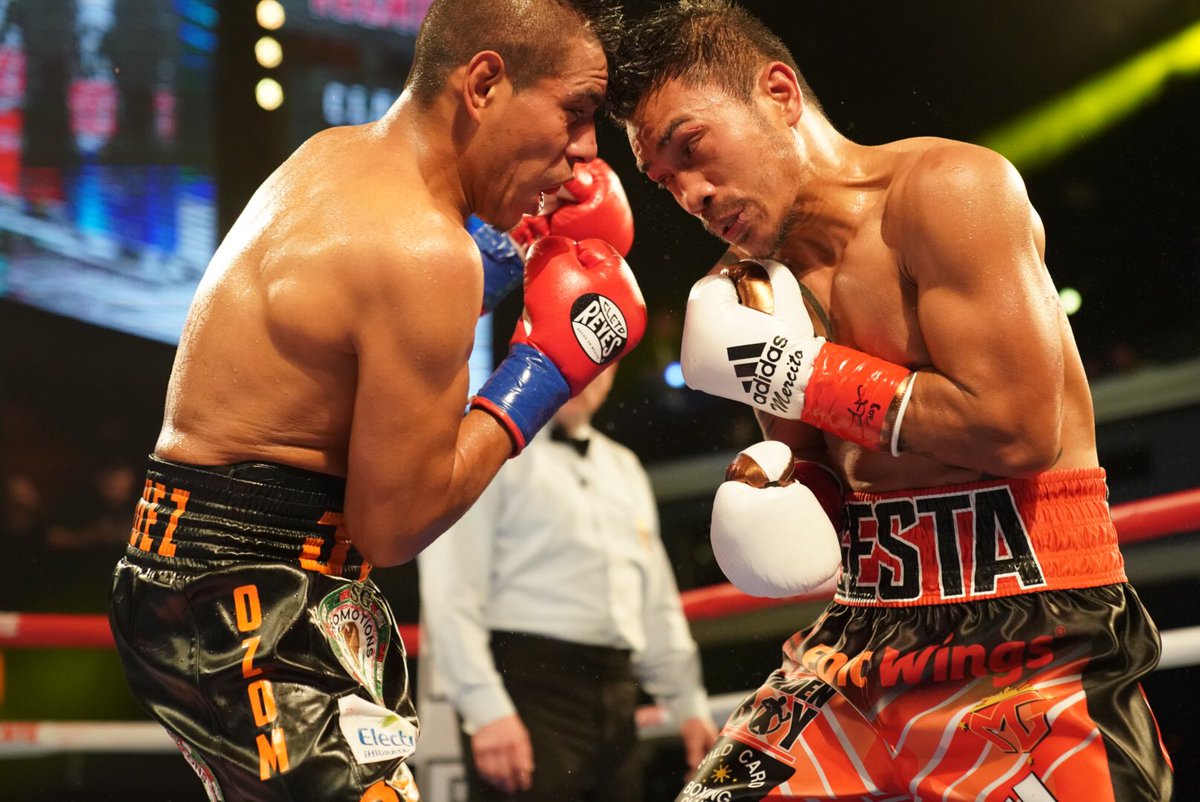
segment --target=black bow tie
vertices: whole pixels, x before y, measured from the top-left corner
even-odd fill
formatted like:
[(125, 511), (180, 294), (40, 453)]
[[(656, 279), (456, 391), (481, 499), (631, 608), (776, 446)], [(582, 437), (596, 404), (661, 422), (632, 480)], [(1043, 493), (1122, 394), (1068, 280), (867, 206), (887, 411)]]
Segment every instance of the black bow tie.
[(569, 434), (561, 427), (557, 426), (553, 426), (550, 431), (550, 436), (553, 441), (563, 443), (573, 447), (580, 456), (586, 456), (590, 442), (588, 438), (579, 438), (573, 437)]

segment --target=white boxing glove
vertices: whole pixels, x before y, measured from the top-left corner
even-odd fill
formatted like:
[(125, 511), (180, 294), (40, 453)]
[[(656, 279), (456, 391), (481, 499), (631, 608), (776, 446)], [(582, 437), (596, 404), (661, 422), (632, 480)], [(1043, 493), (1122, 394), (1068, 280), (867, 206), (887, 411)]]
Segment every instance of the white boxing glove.
[(681, 366), (687, 386), (710, 394), (745, 403), (778, 417), (798, 420), (802, 413), (804, 390), (813, 369), (814, 359), (825, 340), (814, 336), (813, 326), (804, 305), (798, 282), (787, 267), (777, 262), (761, 262), (770, 280), (744, 272), (747, 266), (759, 266), (750, 260), (701, 279), (692, 287), (686, 309), (681, 350)]
[(838, 535), (822, 504), (808, 487), (792, 479), (793, 457), (790, 447), (779, 441), (762, 441), (742, 451), (729, 467), (726, 480), (718, 487), (713, 506), (710, 537), (713, 551), (719, 566), (733, 585), (746, 594), (759, 597), (781, 598), (817, 591), (832, 591), (841, 563), (841, 553)]
[(693, 389), (744, 403), (779, 418), (799, 420), (845, 440), (870, 448), (899, 454), (899, 427), (915, 375), (908, 368), (816, 336), (795, 276), (784, 265), (746, 260), (703, 278), (693, 286), (687, 303), (681, 351), (681, 366), (686, 383)]

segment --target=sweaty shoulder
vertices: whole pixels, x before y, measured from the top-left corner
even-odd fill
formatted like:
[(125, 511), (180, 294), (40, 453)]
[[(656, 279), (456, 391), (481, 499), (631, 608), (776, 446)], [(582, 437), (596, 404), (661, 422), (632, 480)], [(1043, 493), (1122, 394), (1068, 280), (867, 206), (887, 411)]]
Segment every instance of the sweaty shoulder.
[(459, 215), (436, 202), (426, 188), (414, 158), (406, 149), (385, 146), (367, 132), (351, 129), (331, 129), (309, 140), (297, 154), (297, 165), (282, 188), (293, 199), (292, 218), (308, 230), (299, 239), (303, 247), (319, 253), (322, 262), (360, 295), (356, 301), (386, 300), (389, 290), (412, 291), (411, 283), (470, 283), (470, 278), (480, 271), (477, 251)]
[(1013, 226), (1027, 227), (1030, 221), (1031, 207), (1023, 180), (1013, 165), (999, 153), (979, 146), (950, 140), (931, 139), (901, 153), (895, 179), (889, 194), (884, 221), (885, 235), (907, 253), (971, 238), (983, 231)]
[(350, 245), (346, 255), (359, 308), (392, 318), (400, 316), (411, 325), (471, 330), (478, 315), (482, 297), (482, 272), (478, 250), (460, 219), (429, 209), (412, 210), (389, 221), (380, 220), (369, 236), (375, 246), (371, 254), (353, 254), (360, 246)]

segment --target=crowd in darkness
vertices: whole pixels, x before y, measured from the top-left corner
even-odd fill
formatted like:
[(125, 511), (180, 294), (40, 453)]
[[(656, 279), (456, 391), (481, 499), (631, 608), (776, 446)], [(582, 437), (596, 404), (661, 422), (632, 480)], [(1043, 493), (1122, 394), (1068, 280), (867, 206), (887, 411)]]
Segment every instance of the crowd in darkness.
[(99, 448), (77, 438), (46, 438), (45, 431), (56, 431), (36, 409), (7, 403), (3, 410), (4, 457), (0, 475), (4, 484), (0, 498), (0, 535), (9, 558), (3, 561), (0, 609), (90, 613), (105, 611), (110, 571), (130, 536), (133, 506), (141, 491), (142, 464), (136, 451), (115, 445)]

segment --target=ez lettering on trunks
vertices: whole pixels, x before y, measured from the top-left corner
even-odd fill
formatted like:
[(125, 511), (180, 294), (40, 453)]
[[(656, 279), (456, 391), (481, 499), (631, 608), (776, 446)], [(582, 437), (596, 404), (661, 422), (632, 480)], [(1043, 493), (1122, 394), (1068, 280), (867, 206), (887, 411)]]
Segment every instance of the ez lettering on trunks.
[(242, 677), (249, 681), (246, 687), (249, 706), (257, 727), (262, 728), (272, 725), (268, 732), (260, 732), (255, 740), (260, 760), (260, 780), (288, 771), (288, 759), (284, 729), (276, 723), (277, 712), (270, 680), (264, 678), (254, 679), (262, 674), (262, 669), (254, 666), (254, 657), (260, 641), (260, 636), (254, 634), (262, 625), (261, 607), (257, 586), (250, 584), (237, 587), (232, 591), (237, 630), (247, 636), (243, 639)]
[(873, 598), (886, 602), (912, 601), (933, 590), (943, 599), (984, 598), (998, 593), (1001, 577), (1013, 577), (1024, 591), (1047, 584), (1029, 535), (1009, 488), (1002, 487), (939, 495), (848, 503), (843, 557), (844, 563), (843, 592), (854, 599)]
[[(185, 511), (190, 495), (188, 491), (175, 488), (169, 488), (162, 483), (146, 480), (142, 495), (137, 504), (129, 544), (145, 552), (155, 551), (166, 558), (175, 556), (176, 547), (172, 539), (180, 518)], [(156, 546), (154, 536), (150, 530), (159, 523), (159, 512), (168, 510), (170, 514), (164, 531)], [(163, 504), (168, 495), (168, 491), (172, 509)]]

